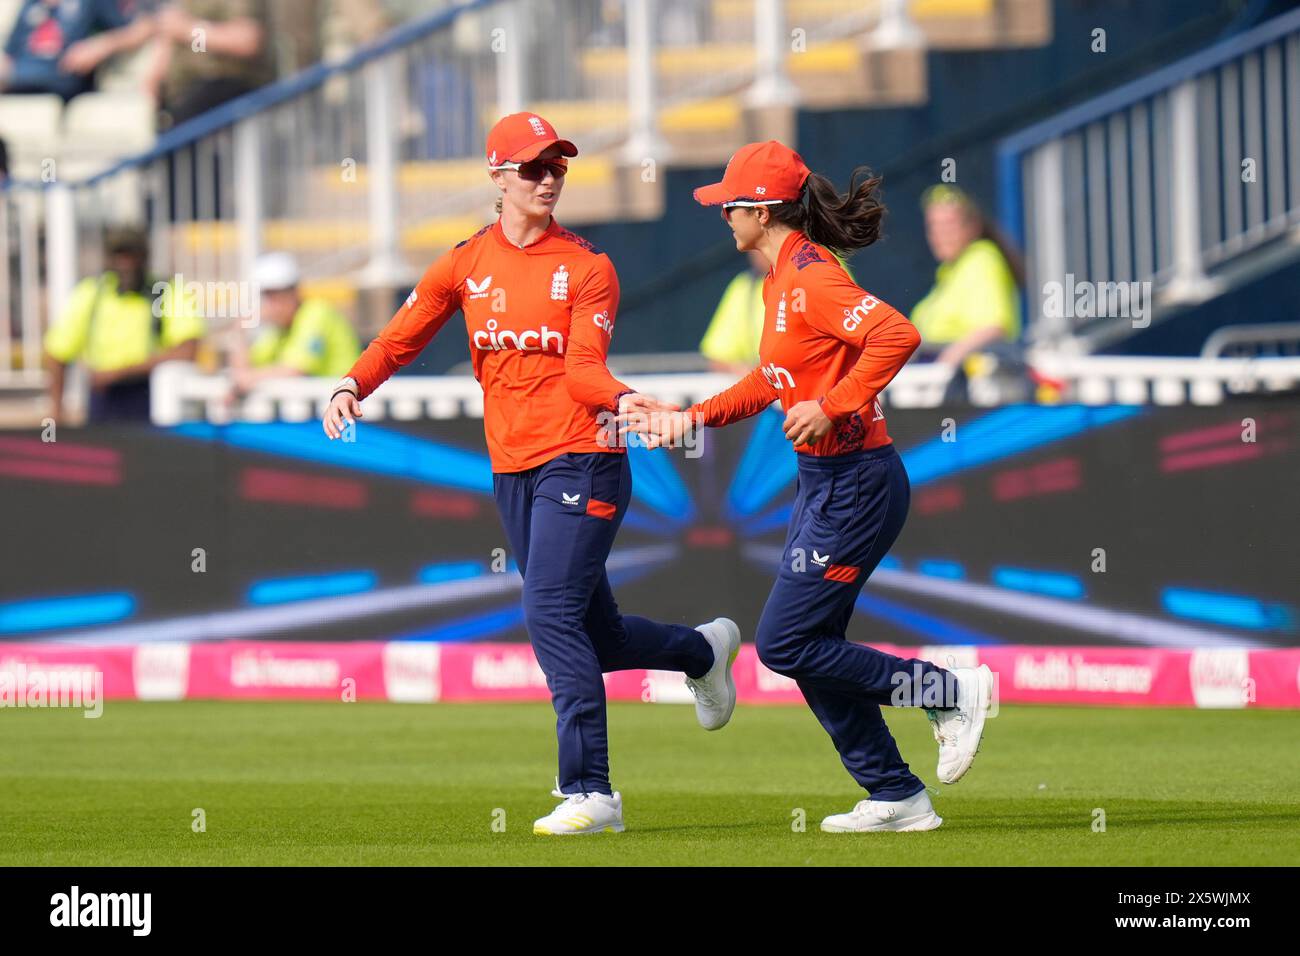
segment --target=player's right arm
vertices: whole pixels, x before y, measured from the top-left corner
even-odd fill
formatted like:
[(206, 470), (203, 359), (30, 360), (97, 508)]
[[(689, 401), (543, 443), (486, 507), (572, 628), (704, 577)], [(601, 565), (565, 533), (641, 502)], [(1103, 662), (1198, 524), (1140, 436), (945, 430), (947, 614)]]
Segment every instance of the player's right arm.
[(755, 369), (731, 387), (706, 400), (681, 411), (662, 411), (647, 415), (637, 413), (619, 416), (621, 434), (639, 432), (647, 436), (647, 447), (671, 446), (679, 443), (684, 433), (693, 426), (702, 425), (720, 427), (757, 415), (779, 398), (776, 392), (760, 368)]
[(765, 409), (779, 399), (777, 393), (765, 376), (761, 367), (753, 370), (732, 386), (709, 399), (691, 406), (683, 412), (695, 423), (715, 427), (720, 427), (752, 417)]
[(323, 420), (324, 431), (332, 439), (340, 437), (343, 428), (362, 416), (360, 402), (403, 366), (410, 363), (426, 346), (447, 321), (461, 306), (459, 283), (454, 274), (454, 249), (440, 257), (427, 271), (407, 300), (381, 332), (367, 347), (344, 379), (336, 387)]

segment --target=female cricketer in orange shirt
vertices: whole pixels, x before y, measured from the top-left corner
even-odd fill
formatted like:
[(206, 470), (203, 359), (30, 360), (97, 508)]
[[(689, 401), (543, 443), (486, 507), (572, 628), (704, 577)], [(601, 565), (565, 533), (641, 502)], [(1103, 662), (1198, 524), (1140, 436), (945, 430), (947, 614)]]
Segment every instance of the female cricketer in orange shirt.
[(483, 387), (485, 435), (494, 476), (494, 495), (522, 577), (526, 629), (553, 698), (559, 744), (558, 807), (533, 825), (538, 834), (571, 834), (623, 829), (621, 795), (610, 786), (603, 671), (644, 668), (683, 671), (696, 700), (697, 717), (707, 730), (718, 729), (730, 719), (736, 696), (730, 670), (741, 640), (736, 624), (723, 617), (694, 629), (619, 614), (604, 567), (631, 495), (631, 472), (613, 420), (617, 412), (675, 409), (634, 391), (611, 376), (605, 362), (619, 299), (618, 279), (609, 258), (557, 223), (553, 215), (575, 147), (536, 114), (518, 113), (501, 119), (488, 134), (486, 152), (491, 178), (502, 194), (500, 219), (450, 250), (430, 267), (405, 304), (337, 387), (322, 425), (332, 440), (361, 415), (360, 402), (403, 365), (412, 361), (456, 310), (464, 312), (475, 376)]
[(900, 533), (908, 510), (910, 489), (905, 469), (889, 438), (878, 396), (918, 347), (921, 337), (903, 315), (856, 285), (831, 252), (848, 253), (876, 241), (885, 209), (877, 194), (879, 180), (858, 169), (848, 195), (840, 195), (826, 178), (811, 173), (799, 155), (775, 140), (745, 146), (732, 157), (721, 182), (694, 191), (701, 205), (720, 205), (740, 251), (758, 250), (771, 266), (763, 287), (766, 315), (760, 343), (760, 367), (726, 391), (685, 411), (647, 415), (638, 410), (620, 417), (626, 429), (649, 433), (649, 444), (672, 444), (693, 425), (722, 426), (757, 414), (776, 401), (786, 413), (785, 432), (798, 456), (796, 493), (779, 573), (756, 630), (755, 643), (764, 666), (797, 680), (807, 702), (832, 739), (847, 770), (870, 795), (847, 813), (825, 818), (823, 831), (930, 830), (941, 824), (923, 785), (902, 759), (879, 706), (925, 706), (940, 745), (938, 779), (952, 784), (966, 772), (978, 747), (991, 696), (992, 676), (987, 667), (946, 671), (926, 661), (898, 658), (846, 639), (846, 629), (861, 587)]

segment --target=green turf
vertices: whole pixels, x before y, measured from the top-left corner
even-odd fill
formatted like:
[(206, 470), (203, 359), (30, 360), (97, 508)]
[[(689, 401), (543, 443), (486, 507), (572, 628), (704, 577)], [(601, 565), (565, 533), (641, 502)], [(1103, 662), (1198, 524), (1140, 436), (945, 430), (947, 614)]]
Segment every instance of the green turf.
[[(820, 834), (820, 817), (849, 809), (860, 796), (813, 717), (801, 707), (740, 707), (728, 728), (710, 735), (697, 728), (691, 707), (613, 704), (610, 711), (614, 783), (624, 794), (626, 833), (567, 838), (533, 836), (530, 822), (553, 808), (554, 722), (548, 705), (407, 705), (372, 703), (109, 703), (98, 721), (60, 710), (0, 710), (0, 865), (442, 864), (1061, 864), (1070, 865), (1295, 864), (1300, 857), (1300, 761), (1295, 760), (1295, 713), (1005, 707), (988, 726), (981, 755), (965, 779), (933, 796), (945, 825), (926, 834)], [(889, 721), (915, 771), (933, 784), (935, 744), (919, 711), (889, 711)], [(206, 833), (191, 831), (193, 809), (206, 813)], [(1105, 810), (1105, 833), (1093, 832), (1093, 808)], [(793, 829), (797, 808), (806, 811), (806, 833)], [(496, 809), (505, 810), (505, 832), (492, 829)]]

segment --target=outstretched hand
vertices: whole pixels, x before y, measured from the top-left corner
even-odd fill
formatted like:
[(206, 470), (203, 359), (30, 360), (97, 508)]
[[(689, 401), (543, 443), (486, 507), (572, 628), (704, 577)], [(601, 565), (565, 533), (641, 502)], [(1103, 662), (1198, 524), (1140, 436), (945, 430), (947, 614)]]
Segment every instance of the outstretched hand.
[(341, 437), (344, 427), (354, 425), (354, 419), (363, 418), (360, 402), (354, 394), (348, 391), (340, 391), (332, 399), (327, 409), (322, 422), (324, 431), (331, 440)]
[(619, 402), (618, 413), (620, 418), (634, 413), (648, 415), (658, 412), (671, 412), (680, 410), (680, 406), (662, 401), (654, 396), (642, 393), (631, 392), (621, 396)]
[(646, 448), (671, 447), (681, 444), (682, 437), (693, 425), (692, 417), (675, 405), (652, 399), (649, 404), (635, 403), (625, 410), (621, 409), (616, 421), (619, 426), (619, 435), (621, 439), (632, 433), (641, 434)]

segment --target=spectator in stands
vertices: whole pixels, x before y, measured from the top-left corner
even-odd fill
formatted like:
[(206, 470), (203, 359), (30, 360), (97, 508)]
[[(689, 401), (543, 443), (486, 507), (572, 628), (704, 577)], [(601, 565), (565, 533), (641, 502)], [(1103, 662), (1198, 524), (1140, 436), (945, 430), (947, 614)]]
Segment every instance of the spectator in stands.
[(184, 296), (174, 295), (170, 283), (152, 283), (147, 275), (148, 243), (145, 231), (132, 227), (111, 229), (106, 236), (105, 249), (109, 269), (101, 275), (84, 279), (75, 287), (64, 310), (45, 335), (51, 416), (61, 418), (66, 366), (76, 361), (84, 362), (91, 374), (89, 420), (93, 422), (149, 420), (149, 376), (155, 366), (167, 360), (194, 360), (205, 325)]
[(347, 373), (361, 353), (357, 336), (347, 318), (327, 302), (317, 298), (304, 298), (300, 288), (301, 275), (296, 260), (288, 253), (272, 253), (259, 258), (254, 270), (254, 283), (260, 291), (260, 316), (259, 329), (250, 347), (245, 347), (242, 334), (237, 334), (232, 353), (232, 397), (245, 394), (267, 379), (299, 376), (320, 376), (339, 378)]
[(759, 345), (763, 329), (764, 316), (763, 283), (768, 271), (767, 263), (760, 253), (752, 251), (748, 254), (748, 268), (734, 277), (725, 289), (700, 345), (700, 351), (715, 371), (731, 372), (739, 377), (751, 371), (758, 363)]
[(161, 7), (155, 17), (155, 52), (146, 76), (146, 89), (160, 104), (165, 115), (174, 126), (266, 84), (274, 78), (273, 58), (269, 39), (266, 0), (174, 0)]
[(0, 90), (6, 94), (19, 93), (56, 94), (67, 100), (93, 88), (93, 72), (110, 57), (143, 44), (153, 32), (149, 17), (135, 17), (138, 5), (134, 0), (25, 0), (19, 11), (0, 60)]
[(960, 369), (968, 357), (1003, 344), (1017, 343), (1021, 335), (1020, 289), (1024, 281), (1019, 259), (972, 199), (955, 186), (943, 184), (927, 189), (922, 198), (928, 244), (939, 263), (934, 287), (911, 311), (910, 317), (922, 336), (924, 349), (938, 349), (936, 361)]
[(458, 4), (463, 4), (468, 0), (322, 0), (329, 10), (323, 18), (322, 30), (325, 35), (323, 42), (330, 58), (340, 58), (359, 46), (374, 41), (391, 29), (414, 18), (434, 14)]

